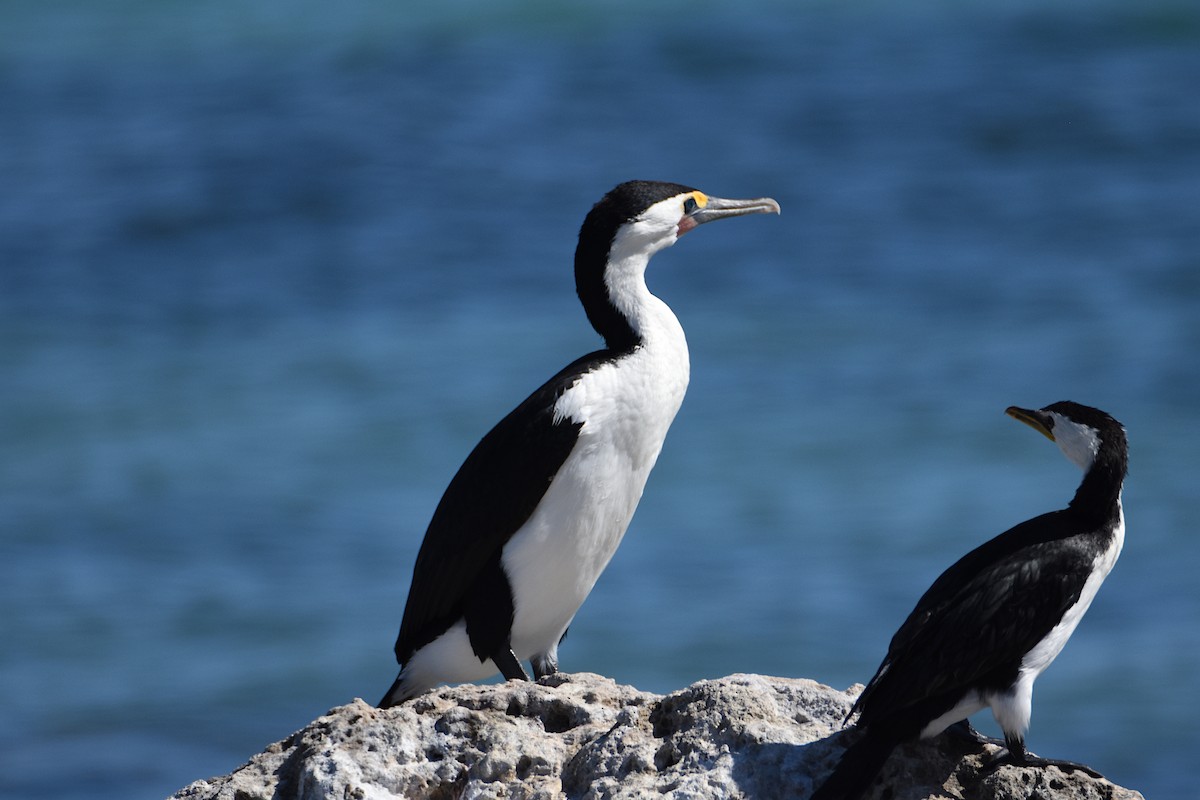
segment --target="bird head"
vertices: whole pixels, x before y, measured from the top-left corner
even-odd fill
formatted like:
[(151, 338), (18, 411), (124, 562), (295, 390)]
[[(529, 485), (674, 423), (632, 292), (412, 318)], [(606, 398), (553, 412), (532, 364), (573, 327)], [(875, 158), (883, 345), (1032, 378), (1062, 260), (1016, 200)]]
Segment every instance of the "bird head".
[(634, 306), (644, 291), (644, 271), (652, 254), (672, 245), (685, 233), (713, 220), (751, 214), (780, 212), (779, 204), (771, 198), (736, 200), (714, 197), (680, 184), (649, 181), (628, 181), (613, 188), (592, 208), (581, 227), (575, 258), (577, 292), (593, 325), (612, 347), (628, 346), (638, 335), (631, 322)]
[(680, 184), (650, 181), (629, 181), (616, 186), (595, 205), (585, 221), (580, 233), (580, 246), (601, 249), (610, 254), (617, 250), (621, 253), (641, 252), (649, 255), (664, 247), (672, 245), (680, 236), (704, 223), (723, 218), (760, 213), (780, 213), (779, 203), (769, 197), (741, 200), (718, 198)]
[(1091, 467), (1102, 447), (1107, 446), (1119, 448), (1123, 452), (1126, 445), (1125, 431), (1121, 424), (1102, 410), (1069, 401), (1060, 401), (1036, 410), (1012, 406), (1006, 409), (1006, 414), (1028, 425), (1055, 442), (1066, 457), (1086, 472)]

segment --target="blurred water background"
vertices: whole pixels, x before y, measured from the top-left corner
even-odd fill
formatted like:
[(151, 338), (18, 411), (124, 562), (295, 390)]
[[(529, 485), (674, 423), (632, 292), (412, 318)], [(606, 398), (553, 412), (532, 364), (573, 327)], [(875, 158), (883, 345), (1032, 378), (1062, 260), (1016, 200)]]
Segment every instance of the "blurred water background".
[(163, 797), (195, 779), (225, 772), (336, 704), (381, 696), (396, 672), (391, 652), (418, 543), (441, 492), (475, 440), (547, 376), (598, 344), (574, 298), (570, 257), (582, 215), (613, 184), (632, 177), (681, 181), (718, 196), (775, 196), (784, 213), (707, 227), (654, 259), (649, 280), (689, 331), (693, 383), (625, 542), (578, 617), (561, 652), (564, 669), (595, 671), (658, 693), (738, 671), (812, 677), (840, 688), (871, 677), (892, 633), (931, 580), (962, 553), (1016, 522), (1066, 504), (1080, 475), (1047, 441), (1002, 415), (1004, 407), (1071, 399), (1105, 408), (1127, 425), (1133, 446), (1125, 553), (1065, 652), (1038, 683), (1029, 746), (1040, 754), (1083, 761), (1154, 799), (1194, 797), (1200, 646), (1197, 450), (1200, 434), (1200, 10), (1188, 3), (1050, 3), (516, 2), (422, 3), (68, 1), (0, 3), (0, 796), (15, 798)]

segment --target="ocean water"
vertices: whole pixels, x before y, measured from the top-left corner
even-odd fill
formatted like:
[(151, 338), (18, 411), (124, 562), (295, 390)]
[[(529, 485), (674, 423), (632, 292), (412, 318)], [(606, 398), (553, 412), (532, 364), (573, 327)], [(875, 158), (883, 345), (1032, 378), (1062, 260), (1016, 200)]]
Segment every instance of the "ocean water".
[(504, 6), (466, 0), (421, 11), (375, 3), (92, 3), (0, 4), (0, 714), (0, 796), (16, 798), (160, 798), (196, 779), (226, 772), (336, 704), (380, 697), (396, 673), (391, 651), (417, 547), (439, 495), (474, 442), (533, 387), (597, 343), (573, 295), (571, 256), (582, 215), (610, 186), (632, 177), (677, 181), (726, 197), (775, 196), (784, 213), (709, 226), (654, 258), (648, 279), (689, 331), (693, 382), (624, 544), (576, 619), (561, 652), (563, 669), (595, 671), (658, 693), (735, 671), (811, 677), (840, 688), (870, 678), (894, 630), (933, 578), (965, 551), (1023, 519), (1066, 504), (1080, 476), (1049, 442), (1003, 416), (1004, 407), (1070, 399), (1102, 407), (1127, 424), (1132, 447), (1126, 551), (1072, 640), (1037, 686), (1029, 747), (1040, 754), (1083, 761), (1155, 800), (1192, 797), (1200, 733), (1197, 448), (1200, 432), (1200, 12), (1187, 3), (847, 4), (602, 2), (574, 8), (529, 0)]

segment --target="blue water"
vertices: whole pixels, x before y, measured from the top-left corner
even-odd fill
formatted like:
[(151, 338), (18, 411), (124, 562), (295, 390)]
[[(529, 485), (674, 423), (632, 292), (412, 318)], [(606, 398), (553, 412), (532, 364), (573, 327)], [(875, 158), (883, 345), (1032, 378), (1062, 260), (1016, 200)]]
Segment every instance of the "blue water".
[(1200, 439), (1200, 11), (1184, 3), (884, 4), (598, 3), (566, 12), (556, 3), (463, 1), (420, 13), (382, 4), (124, 2), (111, 7), (68, 1), (0, 6), (0, 796), (18, 798), (154, 798), (233, 767), (329, 708), (359, 696), (375, 702), (395, 675), (391, 652), (419, 539), (443, 488), (475, 440), (537, 384), (597, 342), (574, 299), (570, 259), (582, 214), (614, 183), (636, 177), (681, 181), (721, 196), (775, 196), (785, 213), (707, 226), (654, 260), (649, 280), (689, 330), (693, 383), (625, 543), (573, 625), (562, 663), (661, 692), (738, 671), (810, 677), (842, 687), (870, 678), (892, 632), (930, 581), (963, 552), (1018, 521), (1066, 503), (1079, 476), (1047, 441), (1003, 416), (1004, 407), (1071, 399), (1105, 408), (1127, 424), (1133, 448), (1126, 551), (1071, 643), (1038, 684), (1029, 746), (1038, 753), (1083, 761), (1154, 799), (1192, 797), (1200, 726), (1200, 558), (1196, 447)]

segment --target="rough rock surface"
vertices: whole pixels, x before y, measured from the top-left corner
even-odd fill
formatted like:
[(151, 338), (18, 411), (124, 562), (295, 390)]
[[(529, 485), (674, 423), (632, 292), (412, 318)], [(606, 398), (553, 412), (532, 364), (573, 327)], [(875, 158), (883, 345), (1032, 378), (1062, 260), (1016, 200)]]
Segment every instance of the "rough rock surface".
[[(833, 766), (853, 731), (836, 733), (861, 685), (844, 693), (808, 680), (742, 675), (703, 681), (665, 696), (646, 693), (593, 674), (559, 674), (536, 683), (514, 682), (491, 686), (463, 686), (436, 690), (388, 711), (357, 701), (334, 709), (291, 736), (271, 746), (228, 776), (194, 782), (173, 796), (179, 800), (197, 800), (433, 798), (593, 799), (608, 798), (805, 798)], [(979, 747), (943, 736), (933, 742), (903, 746), (892, 755), (869, 799), (968, 798), (972, 800), (1135, 800), (1140, 794), (1082, 774), (1049, 769), (1003, 767), (986, 777), (978, 772), (985, 753)]]

